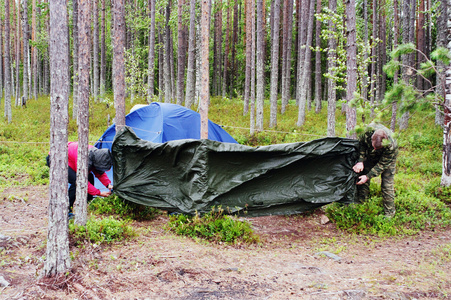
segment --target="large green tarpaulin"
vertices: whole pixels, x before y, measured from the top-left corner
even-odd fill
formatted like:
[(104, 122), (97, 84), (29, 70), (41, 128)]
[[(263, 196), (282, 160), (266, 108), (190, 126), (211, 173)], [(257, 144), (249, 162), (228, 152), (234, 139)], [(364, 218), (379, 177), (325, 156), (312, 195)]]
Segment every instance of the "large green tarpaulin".
[(268, 146), (254, 147), (208, 140), (176, 140), (163, 143), (153, 143), (138, 138), (129, 127), (124, 127), (115, 137), (112, 148), (115, 191), (118, 196), (126, 200), (172, 212), (190, 214), (210, 212), (212, 207), (220, 206), (231, 213), (250, 216), (277, 214), (289, 215), (304, 212), (336, 201), (353, 202), (355, 195), (355, 180), (357, 175), (353, 172), (352, 167), (358, 160), (358, 141), (344, 138), (325, 138), (303, 143), (277, 144)]

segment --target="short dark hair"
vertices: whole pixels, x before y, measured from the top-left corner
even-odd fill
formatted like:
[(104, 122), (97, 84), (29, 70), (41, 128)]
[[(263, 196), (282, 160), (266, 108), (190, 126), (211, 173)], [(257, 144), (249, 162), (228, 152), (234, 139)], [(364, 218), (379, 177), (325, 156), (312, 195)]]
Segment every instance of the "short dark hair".
[(388, 137), (386, 132), (382, 129), (379, 129), (375, 131), (372, 136), (372, 142), (374, 143), (374, 147), (377, 149), (379, 149), (383, 147), (382, 141), (384, 140), (382, 139), (387, 139)]

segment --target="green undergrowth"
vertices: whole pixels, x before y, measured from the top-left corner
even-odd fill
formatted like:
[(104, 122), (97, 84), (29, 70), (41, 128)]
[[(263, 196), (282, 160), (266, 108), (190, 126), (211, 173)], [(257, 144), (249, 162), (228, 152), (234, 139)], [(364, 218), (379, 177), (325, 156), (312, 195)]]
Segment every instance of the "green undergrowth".
[(240, 244), (251, 244), (259, 242), (259, 237), (253, 232), (250, 222), (238, 220), (236, 217), (224, 214), (222, 208), (213, 208), (210, 212), (201, 216), (197, 213), (193, 216), (183, 215), (185, 214), (174, 215), (170, 215), (169, 221), (167, 226), (170, 230), (178, 235), (187, 236), (194, 239), (201, 238), (215, 243)]
[(119, 216), (123, 219), (128, 220), (136, 220), (140, 221), (147, 220), (151, 220), (155, 218), (161, 211), (157, 209), (151, 207), (138, 204), (128, 201), (123, 200), (116, 195), (112, 195), (104, 198), (102, 197), (97, 197), (92, 200), (89, 204), (88, 209), (91, 213), (98, 215), (115, 215)]
[(111, 216), (107, 218), (100, 218), (100, 219), (92, 217), (88, 220), (86, 226), (76, 225), (71, 221), (69, 224), (69, 231), (73, 240), (76, 245), (82, 245), (87, 241), (94, 244), (108, 244), (134, 238), (137, 234), (131, 225), (129, 221), (116, 219)]

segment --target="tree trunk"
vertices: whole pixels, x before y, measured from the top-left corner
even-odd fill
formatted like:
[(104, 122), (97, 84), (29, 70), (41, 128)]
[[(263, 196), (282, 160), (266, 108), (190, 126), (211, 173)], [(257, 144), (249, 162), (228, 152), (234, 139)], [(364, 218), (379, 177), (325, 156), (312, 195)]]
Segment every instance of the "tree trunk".
[[(371, 112), (370, 119), (374, 118), (374, 112), (375, 100), (377, 85), (376, 87), (377, 77), (377, 65), (376, 60), (377, 54), (378, 44), (375, 44), (372, 49), (371, 57), (371, 61), (370, 90), (370, 102)], [(378, 30), (377, 18), (378, 14), (376, 13), (378, 9), (378, 4), (377, 0), (373, 0), (373, 10), (372, 19), (373, 17), (372, 23), (373, 29), (372, 33), (373, 39), (378, 36), (377, 35), (377, 28)]]
[[(403, 43), (405, 44), (414, 41), (414, 36), (410, 27), (413, 26), (415, 19), (415, 1), (409, 0), (404, 0), (403, 9), (403, 14), (404, 18), (402, 32), (403, 30)], [(410, 79), (413, 73), (412, 69), (413, 65), (414, 55), (406, 54), (401, 57), (404, 66), (402, 73), (402, 80), (407, 84), (409, 84)], [(409, 116), (409, 112), (405, 112), (402, 116), (399, 122), (399, 129), (403, 130), (407, 129), (408, 125)]]
[(225, 39), (225, 50), (224, 57), (223, 72), (222, 93), (222, 99), (226, 98), (227, 94), (227, 87), (228, 67), (229, 61), (228, 61), (230, 46), (231, 37), (230, 36), (230, 28), (231, 24), (230, 19), (230, 2), (227, 6), (226, 28)]
[[(447, 187), (451, 186), (451, 88), (451, 63), (446, 66), (445, 92), (444, 107), (444, 114), (443, 131), (444, 135), (443, 140), (443, 159), (442, 168), (441, 185)], [(445, 6), (441, 6), (442, 12), (449, 21), (451, 17), (451, 9), (449, 9)], [(449, 34), (445, 37), (447, 37), (447, 47), (450, 52), (451, 50), (451, 39)], [(448, 20), (447, 24), (447, 32), (451, 31), (451, 24)], [(451, 8), (451, 0), (447, 0), (446, 5)]]
[(160, 25), (159, 28), (159, 34), (158, 32), (159, 41), (158, 52), (159, 50), (158, 60), (159, 80), (158, 79), (159, 89), (159, 102), (162, 102), (163, 98), (163, 93), (165, 89), (164, 86), (165, 71), (164, 56), (164, 46), (163, 48), (164, 42), (164, 38), (163, 29)]
[[(321, 51), (316, 51), (316, 55), (315, 60), (316, 64), (315, 71), (315, 113), (320, 113), (322, 106), (322, 101), (321, 97), (322, 95), (322, 83), (321, 60)], [(321, 27), (321, 23), (318, 19), (316, 22), (316, 38), (315, 36), (316, 44), (316, 48), (320, 50), (321, 44), (320, 35)], [(321, 9), (321, 0), (317, 0), (316, 7), (316, 13), (320, 15)]]
[[(237, 0), (235, 3), (234, 9), (233, 28), (232, 49), (232, 54), (231, 61), (232, 69), (231, 71), (229, 91), (233, 91), (234, 89), (234, 85), (236, 78), (237, 74), (236, 69), (236, 46), (238, 42), (238, 31), (239, 13), (238, 6), (239, 4)], [(233, 97), (233, 95), (230, 96)]]
[[(334, 78), (328, 78), (328, 110), (327, 135), (331, 137), (335, 136), (335, 125), (336, 103), (336, 84)], [(337, 41), (333, 34), (330, 33), (328, 49), (329, 47), (328, 56), (328, 71), (332, 77), (335, 75), (336, 61), (335, 62), (336, 57)], [(337, 0), (329, 0), (329, 8), (332, 13), (336, 13), (337, 9)], [(336, 32), (336, 25), (331, 21), (329, 21), (329, 32)]]
[(185, 69), (186, 53), (186, 40), (184, 27), (183, 20), (183, 8), (185, 5), (185, 0), (179, 0), (178, 3), (178, 52), (177, 75), (177, 95), (176, 97), (178, 105), (182, 105), (184, 96), (184, 90), (183, 92), (184, 86)]
[(5, 76), (5, 106), (4, 115), (8, 122), (11, 123), (12, 119), (11, 120), (12, 115), (11, 98), (11, 79), (10, 46), (10, 0), (5, 0), (5, 56), (4, 60), (5, 64), (4, 68)]
[[(246, 66), (245, 77), (244, 98), (244, 102), (243, 115), (247, 115), (249, 108), (250, 89), (251, 73), (251, 66), (252, 44), (252, 38), (251, 31), (252, 21), (250, 17), (250, 11), (253, 6), (252, 3), (255, 3), (254, 0), (246, 0), (246, 36), (245, 34), (246, 40), (245, 44), (246, 46)], [(275, 0), (276, 2), (281, 0)]]
[(209, 92), (209, 48), (210, 10), (209, 6), (210, 4), (210, 0), (202, 0), (201, 3), (200, 30), (201, 29), (200, 36), (201, 34), (200, 49), (201, 67), (200, 72), (201, 76), (200, 85), (201, 83), (200, 94), (200, 104), (201, 126), (200, 139), (208, 139), (208, 114)]
[(352, 138), (356, 138), (356, 133), (351, 134), (350, 132), (355, 128), (356, 124), (356, 108), (349, 105), (354, 98), (354, 93), (356, 92), (357, 80), (357, 66), (356, 57), (357, 53), (356, 38), (356, 23), (355, 4), (355, 0), (346, 0), (347, 34), (347, 74), (346, 78), (347, 80), (346, 99), (348, 104), (347, 107), (346, 123), (347, 131), (347, 136)]
[(257, 79), (256, 86), (256, 101), (257, 105), (256, 112), (256, 131), (263, 131), (263, 119), (264, 97), (264, 88), (265, 90), (264, 81), (264, 39), (263, 14), (264, 7), (263, 4), (263, 0), (257, 0), (257, 30), (256, 37), (257, 41), (256, 50), (256, 75)]
[(3, 61), (4, 57), (3, 48), (3, 21), (1, 17), (0, 20), (0, 107), (1, 105), (3, 96), (4, 78), (4, 74)]
[[(16, 77), (15, 84), (16, 82), (15, 96), (15, 104), (16, 106), (20, 105), (19, 98), (20, 100), (20, 64), (21, 52), (24, 53), (23, 49), (21, 50), (21, 37), (20, 30), (21, 26), (20, 21), (21, 20), (20, 13), (20, 0), (17, 4), (16, 30), (15, 41), (15, 48), (16, 52), (15, 59), (15, 69)], [(25, 68), (23, 73), (27, 72)]]
[(99, 20), (98, 0), (92, 0), (93, 8), (92, 6), (93, 22), (93, 50), (92, 48), (93, 60), (92, 70), (93, 80), (93, 90), (94, 100), (97, 102), (99, 98), (99, 41), (99, 23), (98, 18)]
[(291, 60), (292, 38), (292, 32), (293, 28), (292, 24), (293, 20), (293, 0), (286, 0), (284, 6), (284, 25), (285, 27), (283, 39), (284, 38), (283, 44), (284, 46), (283, 55), (282, 80), (282, 92), (281, 90), (282, 98), (281, 113), (284, 114), (290, 98), (290, 94), (291, 88), (290, 89), (291, 73)]
[(73, 0), (73, 56), (73, 68), (74, 72), (73, 77), (73, 112), (72, 118), (76, 120), (78, 113), (78, 69), (79, 71), (78, 64), (78, 10), (79, 12), (78, 5), (78, 0)]
[[(37, 49), (33, 44), (32, 49), (32, 59), (33, 73), (32, 71), (33, 77), (33, 98), (37, 100), (38, 90), (38, 56)], [(32, 0), (32, 37), (31, 37), (33, 42), (36, 42), (36, 33), (37, 29), (36, 16), (36, 0)]]
[(170, 66), (170, 36), (171, 38), (170, 31), (169, 23), (170, 15), (170, 2), (169, 0), (166, 10), (166, 16), (165, 33), (164, 38), (165, 42), (164, 53), (164, 79), (165, 93), (164, 102), (166, 103), (170, 103), (171, 101), (171, 81), (170, 77), (171, 73)]
[(251, 33), (252, 38), (251, 63), (251, 75), (250, 98), (250, 131), (251, 135), (255, 129), (255, 114), (256, 116), (255, 104), (256, 100), (255, 95), (255, 90), (256, 66), (255, 68), (256, 62), (256, 53), (255, 49), (256, 45), (256, 41), (255, 18), (255, 2), (256, 1), (252, 0), (252, 6), (250, 10), (251, 14), (249, 16), (251, 19)]
[(278, 79), (278, 72), (279, 50), (279, 35), (280, 13), (280, 0), (274, 0), (274, 23), (272, 35), (271, 65), (271, 73), (270, 96), (270, 120), (269, 127), (272, 128), (277, 126), (277, 113)]
[(114, 100), (116, 111), (115, 121), (116, 125), (116, 131), (119, 131), (125, 124), (125, 66), (124, 61), (125, 39), (125, 17), (124, 0), (114, 0), (113, 8), (114, 26), (113, 52), (114, 56), (113, 58), (114, 62), (113, 66), (114, 70), (113, 74), (114, 78)]
[(105, 27), (105, 22), (106, 22), (105, 18), (106, 12), (105, 13), (106, 6), (105, 4), (106, 0), (101, 0), (101, 6), (102, 4), (101, 11), (101, 41), (100, 54), (101, 58), (100, 65), (100, 95), (102, 98), (105, 96), (106, 84), (106, 45), (105, 38), (106, 40), (105, 32), (106, 28)]
[(49, 38), (51, 71), (51, 104), (50, 127), (50, 153), (51, 161), (49, 175), (49, 210), (47, 243), (46, 260), (44, 264), (44, 275), (50, 277), (59, 274), (64, 274), (70, 269), (71, 263), (69, 249), (68, 226), (67, 222), (68, 204), (67, 181), (68, 172), (67, 147), (68, 104), (69, 86), (68, 70), (69, 66), (67, 58), (68, 48), (67, 13), (67, 5), (65, 0), (52, 0), (50, 3), (50, 34)]
[(387, 44), (386, 39), (387, 35), (386, 30), (386, 5), (385, 0), (381, 0), (380, 21), (380, 36), (381, 42), (379, 54), (380, 54), (380, 58), (378, 61), (379, 69), (378, 74), (379, 72), (379, 92), (378, 103), (381, 103), (384, 97), (386, 90), (386, 86), (387, 76), (385, 72), (383, 72), (383, 67), (387, 61)]
[[(424, 15), (425, 7), (425, 0), (419, 0), (419, 4), (418, 11), (416, 34), (417, 38), (417, 49), (423, 53), (426, 53), (426, 42), (425, 37), (426, 39), (425, 24), (425, 13)], [(417, 75), (416, 80), (416, 84), (418, 89), (420, 90), (424, 90), (424, 81), (422, 77)], [(417, 64), (419, 67), (425, 60), (423, 56), (424, 55), (418, 55), (418, 59)]]
[(149, 43), (148, 66), (148, 80), (147, 97), (147, 101), (149, 104), (152, 100), (154, 95), (155, 65), (155, 34), (156, 36), (155, 29), (155, 13), (156, 11), (155, 0), (150, 0), (149, 3), (150, 19), (151, 21), (150, 25), (149, 38)]
[(298, 68), (298, 80), (297, 89), (298, 105), (299, 105), (297, 126), (300, 127), (304, 124), (305, 120), (305, 113), (308, 95), (310, 72), (310, 68), (311, 51), (310, 47), (312, 42), (313, 30), (314, 0), (306, 0), (304, 9), (306, 9), (304, 16), (308, 16), (307, 25), (307, 29), (306, 38), (304, 41), (304, 43), (299, 45), (299, 49), (304, 48), (302, 52), (300, 52), (300, 56), (302, 60)]
[[(394, 11), (394, 40), (393, 49), (396, 49), (398, 45), (399, 19), (398, 21), (398, 2), (399, 1), (395, 0), (393, 1)], [(390, 129), (394, 132), (396, 127), (397, 111), (397, 101), (392, 102), (392, 114), (390, 124)], [(394, 84), (395, 86), (398, 82), (398, 70), (397, 70), (394, 75)]]
[(189, 108), (193, 105), (195, 96), (195, 58), (196, 52), (195, 50), (196, 46), (195, 39), (196, 35), (195, 28), (195, 24), (196, 12), (195, 8), (196, 0), (190, 0), (190, 19), (189, 40), (188, 59), (187, 72), (185, 102), (185, 107)]
[[(29, 52), (28, 50), (29, 46), (28, 27), (28, 7), (27, 0), (22, 0), (23, 22), (22, 20), (23, 38), (23, 90), (22, 101), (20, 101), (20, 105), (24, 105), (25, 103), (28, 99), (29, 81), (28, 76), (28, 63), (29, 61), (28, 56)], [(19, 97), (20, 99), (20, 94)]]
[[(75, 217), (75, 224), (80, 225), (86, 225), (87, 219), (87, 204), (86, 200), (88, 177), (88, 154), (89, 132), (89, 86), (90, 64), (90, 49), (91, 39), (90, 35), (91, 21), (90, 17), (91, 9), (89, 0), (80, 0), (79, 4), (78, 25), (80, 29), (78, 40), (79, 48), (79, 63), (78, 114), (78, 141), (76, 191), (76, 199), (74, 207)], [(93, 8), (95, 18), (96, 3)]]

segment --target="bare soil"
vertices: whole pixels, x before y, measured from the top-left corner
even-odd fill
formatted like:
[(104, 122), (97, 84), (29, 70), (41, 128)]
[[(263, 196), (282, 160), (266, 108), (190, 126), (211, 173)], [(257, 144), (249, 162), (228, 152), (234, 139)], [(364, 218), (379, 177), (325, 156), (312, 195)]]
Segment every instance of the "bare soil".
[(451, 299), (451, 252), (450, 229), (432, 232), (428, 231), (409, 237), (382, 238), (367, 236), (352, 235), (337, 229), (333, 223), (321, 224), (322, 211), (318, 210), (307, 215), (247, 218), (261, 239), (261, 245), (235, 246), (223, 244), (214, 244), (174, 235), (164, 228), (168, 216), (160, 215), (155, 220), (134, 223), (140, 234), (135, 240), (110, 246), (97, 246), (87, 245), (83, 248), (71, 246), (73, 270), (68, 274), (57, 278), (40, 278), (46, 249), (48, 186), (35, 187), (11, 188), (0, 193), (0, 299), (349, 299)]

